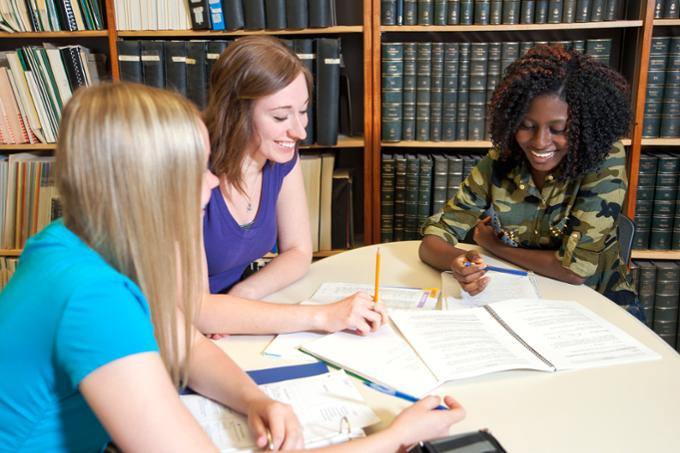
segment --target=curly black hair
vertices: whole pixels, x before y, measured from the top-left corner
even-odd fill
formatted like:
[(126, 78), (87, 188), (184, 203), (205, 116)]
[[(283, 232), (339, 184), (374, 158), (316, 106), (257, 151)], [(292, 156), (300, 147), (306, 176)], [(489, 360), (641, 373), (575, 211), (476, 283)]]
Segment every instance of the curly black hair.
[(628, 85), (624, 77), (608, 66), (576, 51), (566, 50), (560, 45), (541, 45), (535, 47), (507, 67), (504, 77), (495, 91), (489, 104), (490, 134), (493, 145), (499, 150), (501, 161), (521, 161), (525, 157), (515, 138), (516, 132), (533, 99), (541, 95), (555, 94), (568, 105), (567, 135), (568, 143), (568, 153), (561, 165), (561, 179), (577, 178), (597, 169), (606, 157), (613, 143), (628, 133), (632, 120)]

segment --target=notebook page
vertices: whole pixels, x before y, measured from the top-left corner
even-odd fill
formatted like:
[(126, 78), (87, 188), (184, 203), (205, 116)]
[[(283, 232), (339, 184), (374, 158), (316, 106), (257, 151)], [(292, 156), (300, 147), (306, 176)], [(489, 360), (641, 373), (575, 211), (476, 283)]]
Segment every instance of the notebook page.
[(446, 309), (456, 309), (482, 306), (487, 304), (510, 299), (538, 299), (539, 295), (534, 274), (530, 273), (526, 276), (521, 276), (490, 271), (485, 274), (490, 280), (486, 288), (480, 293), (473, 296), (460, 288), (460, 286), (449, 270), (441, 273), (442, 283), (442, 290), (443, 304)]
[(471, 377), (499, 371), (514, 369), (529, 369), (552, 371), (552, 368), (542, 361), (516, 339), (483, 308), (471, 308), (466, 310), (430, 312), (420, 311), (391, 311), (390, 317), (404, 336), (438, 379), (442, 381)]
[[(434, 309), (436, 305), (439, 292), (437, 288), (430, 288), (426, 289), (416, 288), (381, 286), (379, 290), (380, 299), (388, 308), (411, 309)], [(374, 294), (374, 285), (370, 284), (344, 283), (338, 282), (326, 282), (321, 285), (311, 298), (313, 302), (328, 303), (336, 302), (350, 296), (358, 291), (362, 291), (370, 295)]]
[(493, 304), (491, 308), (520, 336), (536, 350), (559, 369), (573, 369), (594, 367), (656, 359), (660, 356), (620, 329), (574, 301), (539, 300), (538, 304), (535, 300), (512, 300)]

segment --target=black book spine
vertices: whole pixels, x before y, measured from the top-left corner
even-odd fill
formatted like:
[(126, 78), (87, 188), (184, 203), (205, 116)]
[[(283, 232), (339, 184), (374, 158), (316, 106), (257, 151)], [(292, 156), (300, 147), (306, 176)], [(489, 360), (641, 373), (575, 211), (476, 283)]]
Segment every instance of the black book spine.
[(190, 16), (192, 26), (192, 30), (209, 30), (211, 29), (209, 0), (188, 0), (189, 4)]
[(382, 140), (386, 142), (397, 142), (401, 140), (402, 115), (402, 101), (404, 62), (403, 61), (403, 43), (383, 43), (382, 48), (381, 73), (381, 105), (382, 109), (381, 114), (381, 118)]
[(381, 242), (389, 242), (393, 241), (394, 223), (395, 180), (395, 163), (394, 156), (390, 154), (383, 154), (381, 160), (382, 160), (381, 175)]
[(405, 206), (404, 229), (404, 238), (407, 240), (417, 239), (418, 231), (418, 199), (419, 177), (419, 170), (420, 162), (417, 156), (410, 154), (406, 156), (406, 189)]
[(463, 180), (463, 159), (459, 156), (455, 155), (447, 156), (448, 165), (447, 186), (447, 199), (452, 199), (456, 194)]
[(207, 104), (207, 90), (208, 84), (207, 79), (206, 46), (206, 42), (202, 41), (187, 41), (187, 48), (186, 69), (187, 73), (187, 97), (196, 104), (199, 110), (203, 110)]
[(405, 236), (404, 228), (405, 222), (406, 198), (406, 169), (407, 163), (405, 155), (394, 155), (395, 177), (394, 206), (394, 215), (393, 240), (396, 241), (404, 240)]
[(660, 19), (664, 17), (665, 4), (665, 0), (657, 0), (655, 1), (655, 5), (654, 18), (656, 19)]
[(333, 6), (332, 0), (309, 0), (309, 21), (310, 27), (314, 28), (329, 27), (334, 25)]
[(60, 21), (61, 28), (68, 31), (78, 31), (77, 23), (75, 17), (75, 13), (69, 0), (56, 0), (55, 2), (57, 6), (58, 13)]
[[(316, 55), (314, 47), (315, 41), (310, 38), (305, 38), (301, 39), (294, 39), (292, 42), (294, 51), (313, 76), (315, 81), (319, 83), (315, 75), (316, 71)], [(310, 145), (314, 143), (316, 138), (315, 130), (316, 120), (316, 108), (313, 102), (310, 102), (307, 111), (308, 123), (306, 129), (306, 138), (300, 143), (304, 145)]]
[(417, 4), (418, 16), (418, 25), (432, 25), (433, 23), (434, 7), (433, 0), (418, 0)]
[(430, 96), (430, 140), (435, 141), (441, 141), (442, 137), (442, 119), (443, 83), (444, 61), (444, 43), (432, 43), (431, 89)]
[(381, 0), (381, 24), (389, 26), (390, 25), (397, 25), (397, 0)]
[(260, 30), (265, 28), (266, 21), (265, 20), (265, 11), (264, 0), (248, 0), (244, 2), (244, 7), (245, 29), (248, 30)]
[(121, 80), (138, 83), (143, 83), (143, 78), (142, 71), (140, 41), (136, 40), (117, 40), (119, 70)]
[(430, 138), (430, 114), (431, 106), (430, 102), (431, 86), (432, 42), (420, 42), (416, 44), (417, 51), (416, 72), (416, 140), (421, 141), (428, 141)]
[(281, 30), (287, 28), (286, 17), (286, 0), (265, 0), (265, 8), (266, 28), (273, 30)]
[(404, 55), (404, 71), (403, 84), (402, 107), (402, 140), (415, 140), (416, 128), (416, 65), (417, 55), (416, 42), (403, 43)]
[(448, 164), (445, 156), (437, 155), (433, 156), (433, 170), (432, 193), (432, 203), (431, 207), (432, 213), (437, 213), (444, 207), (447, 201), (446, 194), (447, 196), (447, 186)]
[(308, 5), (307, 0), (286, 0), (286, 15), (287, 25), (289, 29), (303, 29), (308, 27)]
[(605, 0), (591, 0), (591, 6), (590, 21), (595, 22), (604, 21), (604, 16)]
[(669, 49), (666, 64), (666, 68), (665, 85), (662, 106), (660, 130), (660, 137), (667, 138), (671, 138), (680, 137), (680, 37), (671, 37), (669, 45)]
[(576, 0), (575, 22), (579, 23), (588, 22), (590, 17), (591, 11), (591, 0)]
[(575, 22), (577, 6), (577, 0), (563, 0), (564, 2), (562, 18), (562, 23), (573, 23)]
[[(81, 87), (86, 86), (86, 82), (85, 75), (83, 71), (83, 64), (79, 50), (79, 46), (75, 45), (71, 45), (61, 48), (60, 49), (60, 55), (63, 62), (71, 90), (74, 91)], [(137, 59), (135, 71), (136, 71), (141, 83), (141, 62)]]
[(317, 144), (330, 146), (337, 144), (339, 115), (339, 103), (340, 51), (340, 40), (332, 38), (317, 38), (317, 91), (316, 95), (317, 121)]
[(442, 111), (442, 140), (447, 141), (452, 141), (456, 139), (456, 120), (457, 116), (458, 86), (458, 61), (459, 43), (445, 43), (443, 92)]
[(331, 249), (351, 249), (354, 245), (353, 218), (353, 188), (352, 177), (350, 171), (340, 169), (335, 171), (333, 175), (332, 194)]
[(225, 28), (228, 30), (234, 30), (243, 29), (245, 25), (245, 21), (243, 7), (241, 0), (222, 0), (222, 6), (225, 23)]
[[(501, 65), (501, 56), (502, 50), (501, 43), (498, 42), (494, 43), (489, 43), (487, 66), (486, 105), (488, 105), (493, 94), (500, 81), (502, 72)], [(490, 131), (486, 122), (485, 123), (486, 136), (488, 136)]]
[(610, 21), (617, 20), (619, 16), (619, 0), (606, 0), (606, 6), (604, 11), (604, 15), (603, 19), (606, 21)]
[(590, 39), (586, 41), (586, 54), (590, 55), (596, 60), (609, 66), (610, 62), (612, 43), (612, 38), (604, 38), (602, 39)]
[(182, 95), (186, 96), (187, 92), (187, 66), (186, 62), (187, 54), (187, 46), (185, 41), (166, 41), (164, 46), (165, 56), (165, 60), (166, 88), (178, 91)]
[(206, 47), (206, 72), (209, 85), (210, 84), (213, 64), (217, 61), (228, 44), (228, 41), (218, 40), (213, 41), (208, 41)]
[(664, 13), (663, 17), (666, 19), (678, 19), (680, 16), (680, 0), (664, 0)]
[(457, 116), (456, 120), (457, 128), (456, 134), (457, 140), (467, 140), (468, 122), (469, 83), (470, 53), (471, 52), (470, 43), (460, 43), (459, 50), (458, 96), (457, 111)]
[(430, 215), (431, 209), (433, 162), (431, 157), (426, 155), (418, 155), (419, 163), (418, 195), (417, 208), (417, 219), (414, 239), (420, 239), (420, 228)]
[(143, 71), (143, 83), (146, 85), (153, 86), (159, 88), (164, 88), (165, 84), (164, 61), (163, 62), (164, 52), (164, 48), (163, 41), (145, 41), (141, 41), (141, 59)]

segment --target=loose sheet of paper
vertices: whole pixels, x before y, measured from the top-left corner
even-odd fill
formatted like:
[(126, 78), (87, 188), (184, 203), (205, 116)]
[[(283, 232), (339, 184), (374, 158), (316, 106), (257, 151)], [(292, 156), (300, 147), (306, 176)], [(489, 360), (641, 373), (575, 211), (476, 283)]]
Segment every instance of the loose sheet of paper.
[[(302, 349), (325, 361), (369, 380), (418, 397), (422, 397), (440, 384), (428, 368), (402, 336), (398, 334), (390, 324), (386, 324), (377, 331), (365, 337), (345, 332), (338, 332), (303, 345)], [(442, 313), (438, 311), (426, 311), (433, 313)]]
[(516, 300), (493, 304), (492, 309), (521, 337), (542, 355), (550, 360), (559, 369), (577, 369), (648, 360), (652, 360), (660, 356), (646, 347), (629, 335), (610, 323), (574, 301), (534, 300)]
[[(473, 296), (462, 289), (449, 270), (441, 273), (442, 283), (443, 308), (448, 310), (482, 306), (487, 304), (510, 299), (539, 299), (535, 277), (532, 272), (527, 276), (521, 276), (490, 271), (485, 274), (490, 278), (488, 286), (480, 293)], [(459, 294), (463, 298), (456, 298)]]
[[(272, 398), (292, 406), (304, 430), (305, 446), (311, 448), (339, 442), (363, 435), (363, 428), (378, 422), (378, 417), (366, 404), (350, 378), (343, 371), (336, 371), (324, 374), (262, 385), (261, 389)], [(181, 399), (221, 452), (252, 451), (256, 449), (253, 437), (250, 433), (245, 416), (199, 395), (183, 395)], [(347, 417), (352, 432), (346, 432), (347, 427), (342, 425), (342, 417)]]
[(389, 314), (391, 318), (407, 340), (440, 381), (445, 381), (481, 375), (493, 372), (514, 369), (532, 369), (548, 371), (552, 369), (522, 345), (483, 308), (471, 308), (467, 310), (445, 311), (394, 311)]

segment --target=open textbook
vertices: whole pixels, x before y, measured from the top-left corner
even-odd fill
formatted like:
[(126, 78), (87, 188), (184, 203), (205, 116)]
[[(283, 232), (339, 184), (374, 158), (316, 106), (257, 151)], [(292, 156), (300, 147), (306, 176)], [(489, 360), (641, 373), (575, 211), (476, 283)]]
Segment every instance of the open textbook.
[[(380, 298), (389, 309), (435, 309), (440, 289), (436, 288), (424, 289), (388, 286), (380, 288)], [(274, 357), (311, 361), (315, 360), (308, 355), (300, 352), (298, 349), (300, 345), (323, 336), (323, 334), (308, 332), (295, 333), (278, 335), (264, 350), (263, 354)], [(322, 284), (309, 300), (301, 303), (306, 304), (326, 304), (336, 302), (360, 291), (370, 294), (374, 291), (374, 285), (350, 283), (327, 282)]]
[[(352, 438), (365, 436), (363, 428), (378, 422), (378, 417), (366, 404), (350, 378), (343, 371), (332, 371), (324, 374), (260, 385), (261, 389), (273, 399), (291, 405), (302, 426), (306, 448), (313, 448), (346, 441)], [(251, 434), (245, 416), (200, 395), (193, 394), (180, 396), (183, 402), (221, 452), (240, 452), (259, 451)]]
[(342, 332), (330, 335), (303, 345), (301, 349), (323, 360), (371, 380), (420, 397), (445, 381), (472, 377), (495, 372), (516, 369), (551, 371), (585, 368), (656, 359), (658, 355), (621, 330), (575, 302), (546, 300), (515, 299), (464, 310), (442, 311), (391, 311), (390, 316), (401, 336), (387, 324), (376, 334), (361, 338)]

